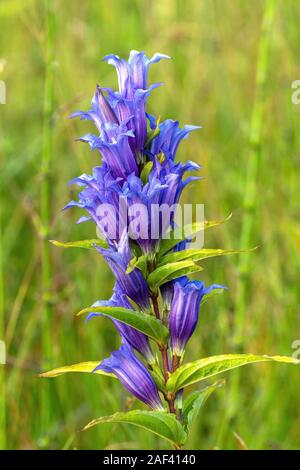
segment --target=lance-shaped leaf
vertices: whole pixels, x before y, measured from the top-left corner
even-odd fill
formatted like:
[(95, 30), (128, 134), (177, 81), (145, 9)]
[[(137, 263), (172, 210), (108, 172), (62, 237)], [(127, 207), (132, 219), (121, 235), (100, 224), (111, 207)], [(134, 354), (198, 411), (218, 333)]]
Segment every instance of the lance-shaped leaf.
[[(47, 378), (51, 378), (59, 376), (68, 373), (75, 372), (92, 373), (93, 370), (98, 366), (100, 361), (96, 362), (97, 361), (90, 361), (88, 362), (83, 362), (67, 366), (64, 366), (39, 374), (39, 377)], [(101, 370), (98, 370), (94, 372), (99, 375), (103, 375), (108, 376), (114, 378), (116, 378), (114, 374), (108, 373)]]
[(152, 131), (147, 132), (147, 139), (145, 145), (145, 147), (149, 147), (149, 145), (155, 137), (157, 137), (160, 133), (160, 129), (159, 125), (160, 121), (160, 118), (158, 118), (155, 129), (151, 130)]
[(111, 423), (128, 423), (145, 429), (159, 436), (173, 444), (179, 447), (184, 444), (186, 438), (186, 434), (183, 427), (173, 414), (164, 411), (160, 412), (152, 411), (134, 410), (126, 413), (120, 412), (114, 414), (110, 416), (101, 417), (92, 421), (83, 428), (84, 431), (98, 424)]
[[(230, 214), (226, 219), (218, 221), (207, 221), (197, 222), (190, 224), (185, 225), (182, 229), (174, 229), (169, 231), (165, 236), (169, 238), (165, 238), (160, 242), (159, 251), (159, 257), (161, 257), (179, 243), (184, 240), (188, 238), (192, 238), (197, 233), (208, 228), (222, 224), (229, 220), (233, 214)], [(180, 234), (178, 237), (177, 233)]]
[(188, 260), (186, 261), (182, 261), (174, 263), (169, 263), (164, 265), (157, 268), (148, 276), (147, 281), (150, 288), (154, 290), (161, 285), (173, 279), (181, 276), (186, 275), (203, 270), (203, 268), (195, 264), (193, 261)]
[(143, 333), (147, 336), (160, 343), (164, 343), (168, 340), (169, 333), (168, 329), (157, 319), (153, 316), (144, 313), (140, 311), (137, 311), (121, 307), (100, 306), (98, 307), (89, 307), (82, 310), (76, 315), (78, 316), (84, 314), (93, 312), (102, 314), (122, 322), (130, 326)]
[(145, 184), (148, 182), (150, 172), (151, 172), (153, 166), (153, 162), (151, 161), (149, 161), (144, 167), (142, 171), (141, 170), (140, 178), (144, 185)]
[(227, 255), (240, 253), (245, 251), (243, 250), (235, 250), (213, 249), (187, 249), (181, 251), (169, 253), (162, 257), (159, 262), (159, 266), (163, 266), (164, 264), (177, 262), (185, 260), (190, 260), (196, 262), (207, 258)]
[(225, 290), (228, 289), (224, 286), (223, 288), (218, 288), (214, 289), (210, 292), (209, 293), (204, 295), (201, 301), (201, 305), (208, 301), (211, 298), (217, 295), (224, 293), (224, 288)]
[(209, 378), (218, 374), (247, 364), (261, 362), (269, 362), (269, 361), (295, 364), (299, 364), (300, 361), (286, 356), (273, 356), (246, 354), (229, 354), (223, 355), (213, 356), (185, 364), (176, 370), (169, 378), (167, 385), (167, 389), (173, 392), (182, 388), (200, 381)]
[(74, 248), (72, 247), (78, 248), (93, 249), (95, 244), (96, 245), (102, 248), (106, 248), (108, 247), (108, 243), (104, 240), (100, 239), (91, 239), (89, 240), (85, 240), (66, 242), (62, 242), (55, 240), (49, 240), (52, 244), (59, 247), (68, 248)]
[(147, 269), (147, 259), (146, 255), (144, 255), (137, 257), (133, 257), (130, 261), (127, 268), (126, 273), (129, 274), (136, 268), (140, 270), (143, 274), (145, 278), (146, 277)]
[(188, 432), (191, 426), (193, 421), (198, 415), (200, 410), (204, 405), (207, 400), (214, 391), (221, 387), (225, 384), (225, 380), (220, 380), (213, 384), (208, 386), (201, 390), (193, 392), (188, 396), (184, 402), (183, 410), (184, 424)]

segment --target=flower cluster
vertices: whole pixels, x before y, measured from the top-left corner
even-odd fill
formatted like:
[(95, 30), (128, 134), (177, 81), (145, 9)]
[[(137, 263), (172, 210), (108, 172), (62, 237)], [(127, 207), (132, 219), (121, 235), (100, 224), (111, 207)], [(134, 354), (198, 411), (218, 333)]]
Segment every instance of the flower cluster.
[[(189, 280), (184, 271), (177, 272), (179, 277), (170, 276), (157, 285), (149, 285), (148, 276), (157, 269), (161, 238), (174, 226), (175, 209), (183, 189), (198, 176), (185, 176), (187, 171), (199, 171), (199, 165), (190, 161), (183, 163), (175, 160), (179, 143), (198, 127), (189, 125), (180, 128), (178, 122), (170, 119), (160, 123), (157, 118), (146, 113), (146, 101), (152, 91), (158, 84), (148, 86), (147, 79), (149, 66), (169, 56), (156, 53), (150, 60), (143, 52), (131, 51), (128, 62), (112, 54), (103, 59), (116, 68), (119, 86), (118, 91), (97, 86), (90, 110), (86, 112), (78, 111), (71, 116), (93, 121), (98, 133), (84, 135), (80, 140), (89, 144), (92, 150), (100, 151), (103, 163), (93, 169), (92, 175), (84, 174), (70, 182), (81, 186), (77, 201), (71, 201), (65, 208), (77, 206), (85, 210), (88, 215), (80, 218), (79, 222), (91, 220), (97, 225), (106, 241), (106, 247), (94, 245), (114, 274), (116, 282), (111, 300), (97, 302), (92, 306), (99, 308), (90, 312), (89, 318), (105, 315), (111, 318), (122, 340), (121, 348), (100, 363), (96, 369), (115, 374), (131, 393), (154, 409), (163, 409), (162, 399), (159, 395), (161, 381), (166, 383), (169, 373), (174, 371), (181, 363), (187, 343), (196, 328), (202, 298), (213, 289), (221, 286), (213, 285), (206, 289), (203, 282)], [(157, 342), (162, 358), (161, 363), (147, 335), (124, 320), (118, 320), (104, 312), (105, 307), (126, 309), (157, 318), (169, 332), (169, 338), (165, 343)], [(171, 254), (186, 249), (187, 241), (183, 240), (169, 247)], [(176, 397), (163, 394), (167, 401), (171, 412), (176, 412)], [(143, 261), (142, 267), (137, 265), (128, 270), (134, 258)], [(172, 215), (168, 218), (163, 216), (162, 207), (166, 207)], [(155, 206), (158, 210), (158, 217), (154, 218), (151, 209)], [(126, 210), (122, 209), (126, 202)]]
[(51, 240), (57, 246), (92, 248), (104, 258), (115, 278), (113, 294), (109, 300), (100, 300), (78, 313), (88, 315), (87, 320), (106, 317), (111, 320), (121, 339), (121, 347), (101, 362), (91, 361), (65, 366), (43, 373), (42, 377), (53, 377), (70, 372), (91, 372), (117, 378), (132, 395), (149, 406), (150, 410), (133, 409), (94, 419), (86, 425), (84, 429), (103, 423), (123, 422), (142, 427), (165, 439), (177, 449), (182, 449), (199, 410), (210, 394), (222, 385), (224, 381), (218, 381), (184, 396), (187, 387), (234, 368), (252, 363), (266, 361), (300, 364), (299, 360), (289, 357), (234, 353), (211, 356), (183, 363), (186, 348), (197, 326), (201, 304), (225, 287), (217, 284), (206, 287), (204, 282), (190, 279), (190, 275), (202, 270), (198, 263), (208, 257), (234, 254), (240, 251), (215, 248), (204, 249), (202, 236), (200, 248), (198, 234), (225, 221), (205, 221), (196, 204), (196, 220), (178, 218), (179, 201), (184, 188), (200, 176), (186, 176), (186, 172), (199, 172), (200, 166), (192, 161), (184, 162), (178, 161), (177, 152), (180, 142), (199, 127), (189, 125), (180, 128), (178, 122), (169, 119), (162, 122), (154, 116), (146, 113), (146, 101), (157, 84), (148, 86), (147, 79), (149, 66), (169, 57), (156, 53), (150, 60), (143, 52), (131, 51), (128, 62), (112, 54), (103, 58), (117, 69), (119, 91), (97, 86), (90, 111), (78, 111), (71, 116), (94, 122), (97, 134), (88, 134), (79, 139), (101, 154), (101, 164), (93, 169), (91, 174), (84, 174), (70, 181), (81, 188), (77, 199), (70, 202), (65, 208), (78, 207), (87, 212), (77, 222), (93, 221), (96, 227), (98, 238), (64, 243)]

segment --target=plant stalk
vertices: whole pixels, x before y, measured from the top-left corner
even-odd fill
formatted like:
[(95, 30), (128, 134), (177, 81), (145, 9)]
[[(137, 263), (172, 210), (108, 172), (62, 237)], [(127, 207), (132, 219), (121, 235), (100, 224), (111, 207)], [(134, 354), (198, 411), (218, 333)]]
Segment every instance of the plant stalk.
[[(49, 368), (49, 359), (51, 355), (51, 334), (52, 312), (51, 295), (52, 285), (51, 260), (49, 242), (49, 236), (51, 216), (51, 192), (50, 177), (52, 153), (53, 129), (54, 101), (54, 72), (55, 38), (55, 18), (53, 8), (53, 2), (49, 0), (45, 0), (45, 6), (47, 27), (46, 46), (46, 62), (45, 79), (43, 121), (43, 144), (41, 168), (41, 187), (40, 206), (42, 231), (41, 236), (42, 287), (42, 365), (43, 369)], [(43, 428), (44, 432), (49, 424), (48, 416), (50, 407), (49, 402), (50, 397), (48, 387), (44, 384), (42, 404)]]
[[(245, 188), (243, 204), (244, 215), (241, 230), (240, 245), (241, 249), (245, 249), (249, 247), (255, 216), (258, 165), (261, 157), (262, 132), (263, 124), (263, 115), (265, 99), (265, 91), (269, 61), (269, 51), (271, 43), (271, 34), (275, 10), (275, 0), (267, 0), (265, 4), (265, 8), (263, 16), (256, 71), (255, 90), (255, 95), (248, 137), (248, 163), (246, 175)], [(249, 273), (250, 257), (250, 253), (247, 252), (240, 255), (239, 262), (239, 271), (240, 275), (237, 286), (236, 303), (235, 328), (234, 334), (236, 342), (240, 342), (243, 336), (246, 301), (247, 285), (247, 280)]]
[[(163, 369), (165, 384), (167, 383), (169, 374), (169, 365), (167, 347), (165, 346), (160, 346), (160, 353), (161, 351)], [(152, 293), (151, 298), (155, 315), (158, 320), (160, 320), (160, 315), (158, 301), (158, 296), (156, 293)], [(168, 402), (170, 413), (176, 413), (175, 409), (174, 398), (171, 398), (166, 396), (166, 399)]]
[[(241, 229), (240, 248), (244, 249), (248, 248), (251, 241), (251, 236), (254, 223), (256, 200), (256, 185), (259, 161), (261, 157), (262, 131), (265, 90), (269, 61), (269, 51), (271, 43), (271, 33), (275, 11), (275, 0), (266, 0), (263, 16), (256, 71), (255, 88), (255, 97), (253, 106), (248, 138), (248, 163), (245, 184), (244, 200), (243, 201), (244, 215)], [(239, 262), (239, 270), (240, 276), (237, 283), (236, 306), (236, 311), (234, 325), (234, 340), (240, 345), (243, 338), (244, 328), (247, 290), (247, 282), (249, 273), (250, 259), (250, 254), (246, 252), (240, 255)], [(237, 371), (232, 381), (230, 392), (228, 395), (228, 402), (224, 416), (220, 423), (217, 441), (217, 445), (221, 446), (228, 432), (231, 420), (236, 413), (236, 408), (239, 398), (240, 373)]]
[[(7, 445), (6, 438), (6, 398), (5, 375), (5, 364), (0, 364), (0, 421), (0, 449), (5, 450)], [(3, 248), (2, 241), (2, 219), (1, 221), (2, 214), (2, 210), (0, 213), (0, 341), (4, 341), (4, 330), (5, 326), (4, 321), (4, 299), (3, 276), (3, 259), (2, 252)]]

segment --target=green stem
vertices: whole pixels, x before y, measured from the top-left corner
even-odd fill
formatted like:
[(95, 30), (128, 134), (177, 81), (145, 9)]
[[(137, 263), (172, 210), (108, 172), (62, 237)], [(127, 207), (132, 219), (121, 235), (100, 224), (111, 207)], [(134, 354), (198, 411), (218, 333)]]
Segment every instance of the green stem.
[[(6, 409), (5, 370), (5, 365), (0, 364), (0, 427), (0, 449), (5, 450), (6, 448)], [(4, 341), (4, 327), (5, 329), (4, 320), (4, 300), (3, 277), (3, 262), (2, 251), (3, 247), (2, 242), (2, 226), (1, 222), (2, 212), (1, 210), (0, 217), (0, 341)]]
[(177, 356), (178, 355), (173, 355), (172, 358), (172, 372), (175, 372), (176, 370), (180, 365), (181, 357)]
[(151, 296), (151, 298), (155, 315), (158, 320), (160, 320), (160, 315), (158, 301), (158, 295), (156, 293), (152, 293)]
[[(41, 197), (40, 204), (42, 232), (41, 250), (42, 270), (42, 334), (43, 368), (48, 368), (51, 354), (51, 324), (52, 316), (51, 293), (52, 282), (51, 269), (51, 260), (49, 243), (50, 219), (51, 210), (50, 177), (52, 150), (53, 128), (54, 102), (54, 62), (55, 40), (55, 20), (53, 8), (53, 2), (50, 0), (45, 0), (46, 13), (47, 19), (47, 43), (44, 97), (43, 140), (43, 146), (41, 168)], [(49, 401), (48, 387), (44, 387), (44, 396), (42, 402), (42, 416), (45, 417), (44, 424), (45, 429), (48, 425)]]
[(183, 450), (183, 445), (175, 444), (174, 443), (173, 448), (176, 450)]
[[(163, 371), (165, 383), (166, 384), (168, 379), (169, 373), (168, 355), (166, 346), (160, 346), (160, 350), (162, 358)], [(156, 293), (152, 293), (151, 296), (154, 311), (156, 318), (160, 320), (160, 314), (158, 302), (158, 296)], [(169, 409), (171, 413), (175, 413), (175, 405), (174, 403), (175, 401), (173, 397), (169, 397), (165, 396), (165, 397), (168, 402)]]
[(163, 347), (160, 347), (160, 351), (162, 356), (162, 361), (165, 384), (167, 382), (168, 378), (169, 371), (168, 362), (168, 358), (167, 349), (165, 346), (161, 346)]
[[(265, 8), (263, 16), (256, 71), (255, 94), (248, 137), (248, 163), (246, 177), (244, 198), (243, 202), (244, 214), (241, 231), (240, 246), (243, 249), (248, 248), (251, 241), (251, 237), (255, 214), (256, 196), (256, 184), (259, 160), (261, 156), (261, 151), (262, 131), (265, 89), (269, 60), (269, 50), (271, 42), (271, 33), (275, 10), (275, 0), (267, 0), (265, 4)], [(239, 256), (239, 267), (240, 277), (237, 284), (236, 307), (234, 329), (234, 337), (236, 342), (240, 345), (242, 339), (244, 328), (245, 310), (246, 306), (247, 282), (249, 271), (250, 257), (248, 252)], [(217, 445), (221, 448), (227, 436), (231, 420), (236, 413), (236, 407), (239, 402), (240, 390), (239, 384), (240, 380), (240, 374), (238, 370), (232, 380), (230, 391), (228, 394), (228, 402), (226, 406), (223, 418), (220, 422), (217, 440)]]
[[(248, 248), (251, 241), (251, 236), (255, 217), (256, 195), (256, 185), (259, 161), (261, 156), (262, 130), (263, 124), (263, 115), (265, 99), (265, 90), (269, 61), (269, 52), (271, 41), (271, 34), (275, 10), (275, 0), (267, 0), (263, 17), (256, 72), (255, 95), (248, 137), (248, 163), (246, 176), (244, 198), (243, 203), (244, 215), (241, 230), (240, 245), (242, 249)], [(235, 330), (235, 338), (237, 342), (241, 341), (244, 327), (245, 309), (246, 305), (247, 281), (249, 271), (250, 253), (240, 254), (239, 265), (239, 269), (240, 277), (238, 281), (236, 299)]]

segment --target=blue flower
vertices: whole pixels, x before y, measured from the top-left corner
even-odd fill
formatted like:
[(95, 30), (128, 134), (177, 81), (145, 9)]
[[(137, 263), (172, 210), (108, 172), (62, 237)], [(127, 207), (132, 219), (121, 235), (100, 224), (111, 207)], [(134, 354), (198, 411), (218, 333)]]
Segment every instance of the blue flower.
[(138, 167), (134, 151), (131, 147), (130, 143), (135, 136), (128, 123), (132, 116), (119, 120), (109, 101), (104, 95), (101, 88), (98, 86), (92, 100), (92, 109), (86, 112), (78, 111), (71, 115), (72, 118), (77, 117), (87, 120), (92, 120), (96, 126), (97, 130), (99, 131), (99, 135), (88, 134), (78, 139), (89, 144), (92, 150), (98, 149), (102, 156), (104, 161), (109, 167), (115, 177), (125, 178), (131, 173), (138, 174)]
[(103, 93), (101, 88), (97, 85), (96, 91), (92, 99), (91, 106), (92, 104), (92, 109), (85, 112), (83, 111), (76, 111), (70, 116), (71, 118), (80, 117), (81, 120), (89, 120), (93, 121), (97, 128), (100, 134), (103, 132), (106, 124), (111, 124), (119, 125), (119, 121), (111, 106), (109, 102), (105, 97)]
[[(187, 138), (191, 131), (198, 130), (202, 126), (186, 125), (180, 130), (179, 122), (171, 119), (168, 119), (159, 124), (159, 133), (152, 141), (150, 149), (150, 153), (153, 157), (158, 154), (162, 153), (172, 160), (174, 160), (176, 155), (177, 150), (180, 143), (183, 139)], [(153, 116), (149, 116), (150, 124), (153, 130), (155, 129), (156, 125), (155, 119)]]
[(165, 185), (162, 193), (160, 203), (171, 206), (178, 203), (179, 199), (184, 188), (190, 183), (201, 178), (197, 176), (190, 176), (184, 180), (183, 178), (186, 172), (193, 171), (198, 171), (201, 167), (201, 166), (191, 161), (175, 163), (171, 158), (165, 158), (161, 163), (156, 159), (154, 163), (154, 168), (153, 172), (155, 172), (160, 181)]
[[(93, 219), (109, 242), (119, 242), (124, 229), (129, 226), (129, 235), (138, 242), (144, 253), (153, 252), (158, 241), (173, 222), (177, 204), (182, 191), (187, 184), (198, 178), (193, 176), (183, 179), (185, 172), (200, 169), (199, 165), (192, 162), (184, 164), (174, 162), (175, 154), (180, 141), (188, 135), (197, 126), (186, 126), (181, 130), (177, 121), (167, 120), (159, 125), (159, 135), (154, 138), (150, 149), (145, 149), (147, 130), (147, 116), (153, 129), (156, 125), (154, 117), (146, 115), (145, 108), (146, 99), (155, 85), (148, 87), (147, 78), (149, 66), (169, 56), (156, 53), (150, 60), (143, 52), (131, 51), (128, 62), (114, 55), (107, 56), (103, 59), (116, 66), (119, 82), (119, 92), (97, 87), (90, 110), (86, 112), (78, 111), (71, 116), (93, 121), (100, 135), (87, 134), (79, 139), (101, 152), (103, 159), (102, 167), (96, 167), (91, 175), (83, 175), (71, 181), (85, 187), (78, 195), (79, 200), (70, 202), (65, 208), (76, 206), (83, 208), (89, 213), (89, 217), (82, 217), (79, 222)], [(147, 155), (152, 159), (153, 167), (146, 184), (140, 180), (139, 175)], [(120, 204), (123, 200), (131, 210), (136, 203), (141, 207), (143, 223), (139, 223), (140, 214), (132, 212), (127, 215), (120, 211)], [(166, 215), (164, 210), (169, 211)]]
[(146, 104), (146, 98), (150, 95), (150, 91), (160, 84), (154, 84), (148, 87), (147, 81), (148, 71), (151, 64), (156, 63), (163, 59), (169, 58), (169, 56), (162, 54), (155, 54), (150, 60), (144, 53), (132, 50), (128, 61), (121, 59), (117, 56), (112, 54), (108, 55), (102, 59), (115, 66), (118, 75), (119, 91), (117, 92), (109, 91), (109, 95), (110, 101), (115, 112), (119, 116), (119, 121), (128, 119), (128, 129), (132, 130), (134, 134), (134, 141), (131, 140), (133, 150), (138, 160), (141, 160), (147, 136), (147, 127), (145, 106)]
[[(199, 176), (186, 176), (186, 172), (197, 171), (202, 167), (193, 161), (177, 162), (176, 155), (180, 142), (200, 126), (187, 125), (180, 128), (178, 121), (168, 119), (160, 123), (155, 117), (146, 113), (146, 102), (152, 90), (161, 84), (148, 85), (148, 72), (150, 65), (168, 57), (162, 54), (156, 54), (150, 59), (144, 53), (132, 50), (127, 61), (111, 54), (103, 59), (116, 68), (118, 79), (118, 90), (97, 86), (89, 111), (76, 111), (72, 116), (93, 122), (97, 131), (93, 134), (89, 133), (79, 138), (103, 156), (101, 165), (94, 168), (91, 175), (85, 173), (69, 182), (81, 187), (77, 201), (71, 201), (64, 209), (76, 206), (85, 210), (87, 214), (79, 219), (78, 224), (91, 219), (101, 231), (108, 243), (108, 248), (94, 247), (104, 258), (116, 278), (114, 292), (110, 300), (98, 300), (92, 305), (100, 307), (98, 312), (90, 312), (88, 320), (96, 316), (104, 316), (110, 318), (121, 336), (122, 346), (94, 369), (115, 374), (131, 393), (154, 409), (164, 410), (156, 383), (146, 366), (155, 373), (159, 380), (168, 379), (168, 371), (175, 370), (180, 363), (187, 343), (197, 325), (202, 298), (214, 289), (225, 287), (215, 284), (207, 288), (202, 281), (191, 281), (186, 277), (180, 277), (160, 286), (162, 312), (157, 312), (155, 299), (157, 294), (151, 292), (146, 279), (148, 275), (157, 265), (158, 245), (168, 230), (176, 226), (175, 217), (182, 192), (189, 183), (198, 180)], [(162, 353), (163, 374), (151, 349), (148, 336), (100, 311), (106, 306), (140, 310), (148, 314), (154, 314), (169, 328), (170, 339), (164, 348), (157, 344)], [(182, 391), (178, 391), (174, 406), (174, 396), (164, 394), (172, 413), (181, 409)], [(184, 250), (191, 240), (187, 237), (172, 248), (174, 252)], [(144, 255), (140, 260), (141, 270), (130, 265), (133, 255), (137, 257)], [(134, 350), (140, 354), (145, 364), (136, 356)]]
[(186, 345), (189, 339), (192, 335), (197, 325), (201, 301), (204, 295), (209, 293), (214, 289), (224, 289), (224, 286), (214, 284), (205, 289), (204, 282), (198, 281), (189, 281), (187, 277), (182, 277), (173, 283), (173, 296), (170, 311), (170, 315), (169, 319), (170, 323), (170, 330), (171, 348), (174, 355), (178, 356), (182, 356)]
[(119, 128), (115, 128), (115, 126), (105, 126), (105, 130), (108, 136), (115, 133), (115, 137), (105, 140), (92, 134), (87, 134), (79, 139), (89, 144), (92, 150), (97, 149), (101, 152), (103, 158), (103, 162), (107, 164), (114, 177), (126, 180), (127, 176), (133, 173), (138, 175), (138, 165), (129, 143), (129, 137), (133, 137), (134, 135), (131, 130), (122, 132)]
[(78, 223), (88, 220), (93, 220), (107, 240), (111, 242), (115, 240), (119, 241), (120, 237), (119, 228), (127, 227), (127, 214), (122, 218), (122, 211), (119, 211), (119, 194), (121, 190), (120, 184), (121, 178), (115, 178), (106, 164), (104, 164), (100, 167), (94, 167), (92, 175), (83, 174), (69, 182), (69, 184), (76, 184), (81, 187), (83, 187), (82, 191), (78, 193), (78, 201), (71, 200), (64, 208), (65, 209), (76, 207), (82, 208), (88, 212), (89, 217), (80, 217)]
[(155, 160), (147, 181), (144, 185), (140, 178), (134, 175), (129, 175), (127, 179), (124, 183), (120, 192), (120, 196), (126, 199), (128, 207), (128, 220), (129, 236), (138, 242), (144, 254), (153, 253), (158, 242), (173, 224), (178, 202), (181, 194), (186, 185), (194, 180), (200, 178), (192, 176), (184, 180), (183, 177), (186, 171), (198, 170), (199, 166), (190, 162), (184, 164), (167, 161), (161, 163), (157, 160)]
[(102, 361), (94, 370), (102, 370), (108, 373), (113, 373), (122, 383), (127, 389), (131, 393), (137, 398), (150, 406), (152, 409), (163, 410), (163, 406), (161, 402), (155, 382), (151, 375), (143, 363), (135, 355), (131, 347), (124, 343), (120, 348), (112, 353), (110, 357)]
[(133, 99), (135, 91), (139, 89), (146, 90), (147, 88), (147, 78), (150, 65), (158, 62), (162, 59), (166, 59), (171, 58), (166, 55), (157, 53), (150, 59), (142, 52), (131, 50), (128, 61), (121, 59), (116, 55), (110, 54), (104, 57), (103, 59), (116, 68), (118, 77), (119, 87), (119, 92), (124, 98)]
[[(150, 64), (157, 62), (163, 58), (169, 57), (158, 53), (150, 59), (143, 52), (131, 51), (128, 62), (114, 55), (109, 55), (103, 58), (116, 67), (119, 80), (119, 91), (115, 92), (109, 88), (105, 89), (98, 86), (92, 100), (92, 107), (88, 112), (78, 111), (70, 116), (93, 121), (100, 135), (87, 134), (79, 139), (88, 143), (92, 150), (97, 149), (101, 152), (103, 159), (110, 167), (114, 175), (125, 179), (130, 173), (138, 174), (138, 163), (142, 162), (144, 147), (147, 136), (147, 125), (145, 107), (147, 98), (152, 90), (157, 84), (153, 85), (147, 89), (147, 77)], [(106, 97), (103, 91), (108, 92)]]
[(119, 242), (122, 233), (126, 228), (130, 237), (137, 241), (144, 253), (153, 252), (158, 241), (173, 224), (174, 216), (181, 193), (185, 186), (198, 177), (189, 177), (184, 180), (183, 176), (186, 171), (196, 170), (200, 167), (190, 162), (184, 164), (167, 161), (162, 164), (155, 161), (147, 183), (143, 183), (140, 178), (133, 174), (129, 175), (124, 182), (121, 177), (115, 178), (109, 166), (105, 163), (100, 167), (95, 167), (92, 175), (84, 174), (72, 180), (70, 184), (76, 184), (83, 188), (78, 195), (78, 201), (72, 201), (66, 205), (65, 209), (76, 206), (85, 209), (90, 217), (80, 218), (80, 222), (90, 219), (94, 221), (106, 239), (110, 242)]
[[(146, 359), (149, 364), (153, 363), (155, 360), (149, 342), (148, 337), (142, 333), (128, 325), (120, 321), (116, 320), (112, 318), (108, 315), (101, 313), (92, 312), (88, 315), (87, 320), (89, 320), (94, 317), (102, 316), (106, 316), (111, 319), (120, 335), (122, 339), (123, 343), (126, 343), (137, 351)], [(118, 284), (116, 284), (114, 289), (114, 293), (112, 297), (107, 301), (98, 301), (91, 306), (96, 307), (100, 306), (122, 307), (132, 309), (132, 306)]]
[(148, 285), (141, 271), (136, 268), (130, 273), (126, 273), (127, 268), (132, 256), (126, 231), (125, 230), (117, 246), (106, 249), (95, 246), (96, 249), (101, 253), (114, 274), (115, 278), (123, 292), (144, 311), (149, 312), (151, 307), (149, 298), (150, 294)]
[(128, 131), (131, 132), (129, 140), (131, 148), (139, 163), (143, 161), (144, 146), (147, 138), (147, 122), (145, 110), (146, 104), (146, 100), (150, 95), (150, 91), (158, 85), (152, 85), (148, 90), (136, 89), (132, 99), (127, 99), (118, 92), (108, 91), (110, 102), (120, 122), (126, 122)]
[(159, 207), (162, 201), (162, 194), (167, 188), (166, 183), (157, 178), (155, 174), (152, 172), (149, 176), (149, 181), (145, 184), (142, 183), (141, 179), (132, 175), (129, 176), (122, 189), (122, 195), (126, 199), (128, 206), (128, 222), (129, 236), (137, 241), (144, 253), (152, 252), (159, 239), (160, 230), (159, 229), (159, 224), (156, 228), (156, 224), (160, 222), (156, 218), (152, 217), (152, 211), (155, 205)]

